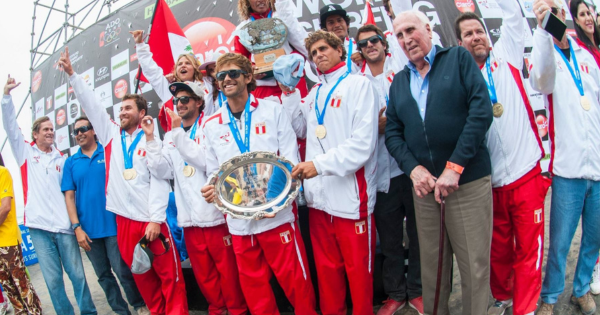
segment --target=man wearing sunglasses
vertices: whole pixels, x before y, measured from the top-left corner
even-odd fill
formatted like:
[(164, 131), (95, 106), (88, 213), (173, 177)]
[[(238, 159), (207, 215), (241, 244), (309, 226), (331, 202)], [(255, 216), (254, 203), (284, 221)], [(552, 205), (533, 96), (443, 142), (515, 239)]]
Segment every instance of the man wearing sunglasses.
[(486, 29), (481, 19), (473, 12), (462, 13), (455, 21), (455, 30), (459, 45), (468, 50), (480, 68), (487, 85), (495, 118), (487, 136), (487, 146), (490, 153), (492, 166), (493, 208), (493, 228), (490, 265), (490, 288), (496, 301), (488, 310), (488, 315), (499, 315), (512, 306), (514, 315), (534, 314), (541, 289), (543, 250), (544, 228), (544, 203), (547, 190), (550, 182), (541, 175), (540, 159), (545, 155), (533, 112), (520, 70), (523, 66), (523, 53), (525, 46), (525, 38), (522, 34), (525, 26), (519, 3), (515, 1), (498, 1), (503, 13), (503, 21), (500, 29), (501, 35), (492, 50)]
[[(389, 54), (389, 44), (382, 31), (375, 25), (365, 25), (358, 29), (356, 37), (359, 50), (365, 61), (359, 73), (370, 80), (377, 92), (378, 98), (377, 108), (379, 112), (378, 124), (377, 157), (377, 196), (374, 213), (377, 229), (381, 242), (381, 247), (384, 257), (383, 274), (384, 288), (389, 297), (376, 315), (390, 315), (408, 305), (417, 310), (419, 314), (423, 314), (419, 250), (412, 193), (412, 183), (409, 177), (402, 172), (385, 147), (385, 129), (386, 121), (385, 112), (389, 98), (389, 89), (394, 77), (405, 65)], [(406, 217), (406, 229), (409, 237), (408, 278), (405, 277), (404, 268), (405, 263), (403, 240), (403, 226)]]
[[(237, 219), (227, 216), (227, 223), (232, 236), (232, 244), (236, 257), (242, 291), (252, 314), (279, 314), (275, 298), (270, 285), (270, 278), (273, 273), (294, 308), (296, 314), (316, 315), (315, 306), (315, 298), (303, 242), (295, 216), (296, 207), (295, 203), (275, 214), (260, 220)], [(226, 102), (217, 113), (206, 119), (204, 126), (204, 144), (206, 151), (206, 170), (209, 175), (217, 170), (221, 164), (233, 157), (247, 152), (258, 151), (266, 151), (275, 152), (288, 159), (294, 164), (298, 163), (298, 150), (295, 134), (288, 117), (281, 105), (267, 100), (255, 98), (252, 92), (256, 86), (250, 61), (242, 55), (231, 53), (226, 53), (218, 59), (216, 69), (219, 86), (227, 98)], [(212, 203), (215, 197), (214, 186), (208, 185), (202, 188), (202, 193), (208, 203)]]
[[(122, 257), (128, 266), (132, 265), (135, 247), (144, 236), (150, 242), (149, 249), (156, 253), (162, 253), (164, 249), (161, 240), (156, 240), (161, 233), (170, 244), (174, 244), (166, 222), (166, 212), (170, 189), (168, 181), (159, 178), (149, 169), (144, 131), (139, 127), (148, 110), (147, 102), (142, 96), (135, 94), (128, 94), (123, 97), (119, 114), (120, 126), (111, 120), (104, 107), (100, 104), (91, 88), (84, 82), (83, 78), (74, 72), (67, 47), (58, 62), (69, 76), (69, 80), (77, 98), (93, 126), (99, 141), (104, 146), (106, 165), (106, 209), (116, 214), (118, 247)], [(142, 296), (152, 314), (188, 314), (187, 297), (178, 254), (175, 246), (171, 246), (168, 254), (155, 256), (150, 270), (142, 274), (134, 274), (133, 277)]]
[(573, 279), (573, 288), (571, 302), (579, 306), (583, 314), (593, 314), (597, 307), (591, 295), (589, 284), (600, 246), (600, 231), (598, 231), (598, 222), (600, 215), (600, 153), (596, 139), (600, 138), (600, 70), (592, 55), (586, 50), (581, 48), (570, 36), (565, 34), (561, 39), (554, 38), (542, 26), (547, 13), (555, 11), (558, 18), (564, 22), (567, 14), (563, 8), (563, 2), (559, 0), (536, 0), (532, 7), (538, 21), (538, 26), (534, 33), (530, 72), (530, 82), (533, 89), (543, 94), (545, 104), (549, 114), (551, 157), (549, 171), (552, 175), (552, 199), (550, 217), (550, 237), (545, 276), (541, 290), (542, 304), (537, 314), (549, 315), (564, 289), (566, 261), (573, 236), (580, 220), (584, 234), (581, 240), (576, 270)]
[(177, 208), (177, 225), (183, 228), (186, 247), (197, 282), (209, 305), (209, 314), (231, 314), (236, 315), (247, 314), (247, 307), (241, 290), (233, 248), (228, 241), (231, 237), (222, 213), (211, 204), (206, 203), (198, 188), (206, 185), (207, 180), (205, 156), (202, 141), (202, 126), (206, 120), (204, 113), (204, 84), (189, 81), (172, 83), (169, 88), (173, 96), (173, 103), (177, 109), (177, 114), (168, 109), (166, 111), (172, 123), (172, 129), (165, 134), (162, 143), (154, 134), (154, 124), (151, 116), (144, 117), (142, 127), (146, 135), (146, 148), (148, 152), (148, 167), (157, 177), (167, 180), (174, 180), (174, 191)]
[(117, 241), (116, 214), (106, 210), (105, 181), (105, 164), (104, 147), (97, 142), (95, 132), (87, 117), (80, 117), (75, 121), (73, 135), (80, 148), (77, 153), (67, 159), (65, 163), (61, 187), (65, 197), (69, 217), (80, 247), (84, 249), (98, 278), (98, 282), (104, 291), (109, 305), (114, 312), (120, 315), (130, 315), (129, 307), (123, 298), (118, 284), (113, 274), (117, 276), (125, 292), (129, 302), (139, 314), (150, 314), (137, 288), (130, 269), (121, 257)]
[(280, 85), (288, 93), (281, 96), (284, 106), (293, 119), (292, 123), (298, 137), (307, 139), (306, 162), (300, 163), (293, 169), (292, 176), (304, 179), (304, 190), (309, 209), (309, 225), (319, 283), (320, 305), (323, 314), (344, 314), (346, 309), (346, 275), (349, 283), (354, 314), (373, 314), (373, 267), (375, 244), (375, 223), (372, 216), (376, 194), (376, 158), (374, 153), (377, 145), (377, 118), (378, 106), (375, 92), (370, 81), (364, 77), (348, 73), (345, 61), (346, 52), (340, 39), (334, 33), (318, 30), (310, 35), (306, 41), (306, 47), (320, 74), (321, 83), (315, 86), (306, 98), (301, 100), (299, 92)]

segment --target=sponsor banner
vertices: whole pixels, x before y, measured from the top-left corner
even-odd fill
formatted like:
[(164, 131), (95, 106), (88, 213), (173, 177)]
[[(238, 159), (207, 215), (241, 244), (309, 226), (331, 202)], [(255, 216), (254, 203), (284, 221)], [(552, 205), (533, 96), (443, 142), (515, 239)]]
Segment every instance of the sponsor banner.
[(127, 49), (119, 53), (111, 58), (111, 81), (129, 72), (129, 50)]
[(33, 120), (37, 119), (44, 116), (44, 108), (45, 100), (46, 99), (42, 98), (35, 102), (34, 107)]
[(74, 100), (69, 102), (69, 104), (67, 104), (67, 119), (68, 125), (74, 124), (76, 119), (80, 117), (81, 117), (81, 111), (79, 103), (77, 100)]
[(69, 133), (69, 128), (66, 126), (63, 127), (55, 131), (55, 140), (56, 146), (58, 150), (63, 151), (68, 150), (71, 146), (71, 141)]
[(30, 236), (29, 228), (23, 225), (19, 225), (21, 236), (22, 241), (21, 244), (22, 253), (25, 266), (29, 266), (38, 263), (37, 255)]
[(112, 86), (111, 82), (107, 82), (107, 83), (102, 85), (98, 87), (94, 90), (96, 97), (97, 100), (106, 108), (112, 107), (114, 103), (113, 104), (112, 90)]

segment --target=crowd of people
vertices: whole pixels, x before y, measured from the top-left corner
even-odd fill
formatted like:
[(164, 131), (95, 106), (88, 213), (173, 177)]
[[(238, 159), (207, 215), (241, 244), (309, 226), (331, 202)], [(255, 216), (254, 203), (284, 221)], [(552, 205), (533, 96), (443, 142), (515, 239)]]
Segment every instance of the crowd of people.
[[(71, 281), (81, 314), (97, 314), (85, 277), (79, 246), (85, 251), (114, 313), (131, 315), (130, 306), (139, 314), (189, 314), (180, 256), (165, 217), (171, 190), (177, 207), (177, 227), (181, 229), (194, 275), (212, 314), (279, 314), (270, 279), (274, 275), (297, 314), (346, 315), (346, 293), (349, 288), (353, 315), (373, 314), (373, 276), (377, 235), (384, 258), (382, 274), (386, 300), (377, 315), (390, 315), (407, 306), (422, 314), (449, 314), (453, 256), (461, 274), (462, 314), (502, 315), (509, 307), (515, 315), (550, 315), (564, 287), (567, 255), (580, 218), (583, 230), (570, 300), (586, 315), (595, 314), (596, 306), (591, 294), (600, 294), (599, 250), (600, 190), (600, 39), (594, 8), (582, 0), (570, 0), (568, 13), (561, 0), (535, 0), (532, 7), (538, 22), (533, 37), (529, 77), (532, 89), (542, 94), (549, 115), (550, 155), (549, 176), (543, 176), (540, 161), (545, 155), (522, 74), (526, 24), (517, 0), (497, 1), (503, 15), (500, 38), (492, 47), (483, 19), (471, 12), (463, 13), (455, 20), (456, 47), (441, 47), (427, 17), (403, 0), (383, 0), (385, 9), (393, 21), (393, 30), (384, 31), (371, 23), (360, 27), (353, 38), (349, 33), (350, 17), (340, 5), (330, 4), (320, 9), (320, 30), (307, 33), (294, 16), (291, 0), (238, 0), (240, 27), (259, 19), (278, 18), (286, 24), (289, 34), (283, 46), (286, 55), (310, 61), (320, 80), (309, 90), (303, 75), (273, 76), (256, 71), (253, 54), (235, 37), (235, 52), (217, 55), (202, 65), (191, 55), (180, 55), (170, 76), (154, 62), (142, 30), (132, 32), (140, 67), (164, 104), (171, 99), (173, 107), (163, 106), (158, 120), (165, 133), (161, 140), (143, 95), (127, 94), (122, 100), (118, 123), (112, 120), (83, 78), (74, 71), (67, 47), (58, 61), (87, 116), (76, 119), (73, 132), (80, 150), (66, 160), (54, 146), (54, 128), (48, 116), (35, 120), (30, 143), (19, 129), (10, 92), (20, 85), (9, 74), (1, 104), (3, 125), (22, 176), (25, 199), (25, 219), (56, 314), (75, 314), (63, 283), (63, 268)], [(303, 181), (304, 206), (299, 199), (288, 207), (256, 221), (225, 216), (214, 205), (217, 191), (207, 180), (226, 160), (252, 151), (271, 151), (293, 162), (292, 177)], [(24, 267), (16, 218), (11, 175), (0, 166), (0, 282), (17, 314), (42, 314), (42, 307)], [(571, 13), (578, 37), (555, 38), (541, 26), (549, 11), (564, 22)], [(312, 275), (298, 221), (298, 211), (307, 211), (316, 275)], [(542, 275), (546, 194), (552, 186), (549, 246), (544, 280)], [(290, 61), (283, 73), (302, 72)], [(490, 289), (495, 301), (488, 307)], [(319, 308), (312, 281), (318, 288)], [(408, 258), (403, 246), (408, 240)]]

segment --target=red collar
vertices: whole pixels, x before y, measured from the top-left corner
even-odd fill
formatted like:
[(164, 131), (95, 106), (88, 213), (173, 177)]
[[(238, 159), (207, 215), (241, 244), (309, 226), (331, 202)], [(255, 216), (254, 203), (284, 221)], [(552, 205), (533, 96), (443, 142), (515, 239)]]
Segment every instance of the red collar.
[(254, 12), (252, 12), (249, 14), (257, 20), (260, 19), (267, 18), (269, 13), (271, 12), (271, 9), (268, 10), (270, 11), (265, 12), (264, 15), (259, 14)]
[(328, 74), (332, 73), (341, 68), (346, 66), (346, 62), (344, 61), (342, 61), (335, 66), (331, 68), (325, 72), (324, 73), (319, 71), (320, 74)]

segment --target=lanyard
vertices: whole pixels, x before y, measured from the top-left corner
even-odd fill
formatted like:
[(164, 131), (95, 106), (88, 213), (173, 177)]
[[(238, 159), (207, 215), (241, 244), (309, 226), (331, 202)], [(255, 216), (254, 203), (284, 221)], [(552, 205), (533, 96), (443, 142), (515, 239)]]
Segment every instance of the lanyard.
[(229, 126), (232, 133), (236, 142), (241, 153), (245, 153), (250, 151), (250, 134), (251, 116), (252, 114), (250, 110), (250, 95), (246, 104), (244, 112), (245, 116), (245, 129), (244, 127), (245, 138), (242, 142), (242, 137), (236, 122), (235, 123), (235, 118), (232, 114), (230, 109), (228, 103), (226, 103), (227, 107), (227, 111), (230, 119)]
[(225, 97), (222, 91), (219, 91), (218, 96), (219, 107), (221, 108), (224, 101), (225, 101)]
[[(193, 142), (195, 139), (195, 135), (200, 121), (201, 121), (204, 114), (204, 112), (202, 112), (198, 117), (191, 129), (190, 136), (190, 138)], [(188, 163), (184, 161), (184, 163), (187, 167)], [(183, 127), (183, 122), (181, 125), (182, 129)]]
[(578, 65), (577, 61), (576, 56), (573, 50), (571, 41), (569, 39), (569, 46), (571, 57), (573, 60), (573, 62), (575, 70), (571, 67), (570, 63), (557, 45), (554, 45), (556, 51), (560, 54), (569, 70), (581, 96), (584, 96), (584, 91), (581, 76)]
[[(267, 18), (271, 18), (272, 16), (272, 9), (268, 14)], [(250, 16), (251, 21), (255, 21), (256, 20), (254, 16)]]
[(496, 92), (494, 80), (492, 74), (490, 63), (490, 55), (486, 60), (486, 68), (488, 76), (488, 82), (486, 82), (489, 94), (492, 104), (494, 104), (498, 103), (497, 94)]
[(133, 168), (133, 154), (135, 149), (141, 138), (144, 133), (140, 131), (130, 146), (128, 150), (127, 148), (126, 141), (126, 134), (125, 130), (121, 130), (121, 137), (122, 147), (124, 158), (125, 169), (129, 169)]
[(352, 70), (352, 61), (351, 56), (353, 52), (353, 43), (352, 39), (348, 38), (349, 44), (347, 58), (347, 62), (348, 72), (351, 72)]
[(342, 75), (338, 80), (333, 87), (329, 92), (326, 98), (322, 112), (319, 111), (318, 104), (319, 95), (320, 89), (323, 85), (322, 84), (318, 87), (316, 96), (315, 105), (315, 111), (317, 119), (319, 125), (323, 125), (325, 113), (326, 111), (327, 105), (329, 102), (331, 96), (334, 91), (342, 80), (343, 80), (348, 76), (350, 72), (348, 71)]

